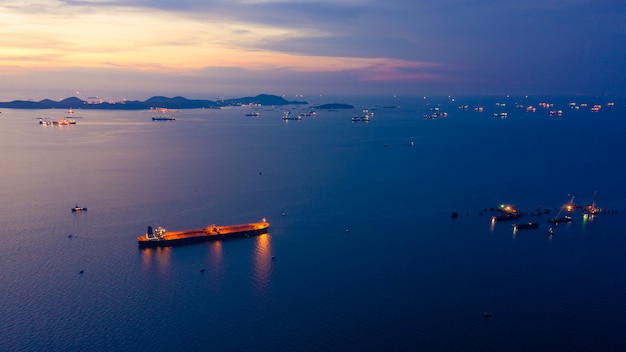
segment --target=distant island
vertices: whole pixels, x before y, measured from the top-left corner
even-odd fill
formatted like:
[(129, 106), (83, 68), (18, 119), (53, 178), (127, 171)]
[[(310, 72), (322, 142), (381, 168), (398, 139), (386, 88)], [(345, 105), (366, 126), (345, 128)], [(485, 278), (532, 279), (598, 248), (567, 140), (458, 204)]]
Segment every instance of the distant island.
[(87, 100), (82, 100), (76, 97), (72, 97), (57, 101), (46, 99), (39, 101), (34, 101), (16, 100), (9, 102), (0, 102), (0, 108), (23, 109), (93, 109), (116, 110), (140, 110), (154, 108), (183, 109), (196, 109), (201, 108), (218, 109), (222, 107), (233, 106), (260, 105), (273, 105), (277, 106), (290, 105), (308, 105), (307, 101), (289, 101), (280, 96), (263, 94), (252, 97), (244, 97), (240, 98), (214, 101), (210, 100), (193, 100), (182, 97), (175, 97), (171, 98), (160, 96), (155, 96), (143, 101), (104, 101), (96, 97), (92, 97)]
[(354, 106), (347, 104), (332, 103), (330, 104), (325, 104), (317, 106), (316, 106), (313, 108), (320, 109), (354, 109)]

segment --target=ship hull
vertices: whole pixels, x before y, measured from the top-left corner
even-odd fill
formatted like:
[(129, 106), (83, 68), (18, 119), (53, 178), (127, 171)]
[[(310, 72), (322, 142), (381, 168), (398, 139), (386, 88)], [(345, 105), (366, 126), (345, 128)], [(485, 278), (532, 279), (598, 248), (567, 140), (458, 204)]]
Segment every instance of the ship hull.
[(268, 233), (269, 223), (262, 223), (241, 225), (229, 226), (219, 226), (219, 233), (210, 229), (202, 229), (171, 232), (166, 232), (163, 238), (150, 240), (144, 235), (137, 238), (139, 247), (143, 248), (182, 245), (218, 240), (255, 236)]
[(516, 229), (535, 229), (539, 227), (539, 224), (535, 223), (523, 223), (519, 224), (515, 224), (512, 226)]

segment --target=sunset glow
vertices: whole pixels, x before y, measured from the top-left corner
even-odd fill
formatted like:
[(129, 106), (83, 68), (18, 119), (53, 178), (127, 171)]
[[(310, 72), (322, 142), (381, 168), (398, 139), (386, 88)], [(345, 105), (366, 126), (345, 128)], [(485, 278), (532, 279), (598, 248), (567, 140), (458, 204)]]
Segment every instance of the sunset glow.
[[(382, 0), (323, 1), (317, 2), (270, 0), (238, 0), (208, 3), (200, 0), (173, 1), (105, 0), (66, 1), (58, 0), (35, 0), (30, 2), (4, 1), (0, 5), (0, 75), (6, 85), (0, 89), (0, 94), (32, 97), (37, 91), (120, 90), (139, 93), (143, 87), (180, 94), (199, 90), (251, 92), (306, 89), (308, 93), (378, 92), (393, 93), (410, 90), (415, 94), (508, 91), (518, 92), (569, 89), (598, 92), (622, 86), (614, 72), (624, 72), (618, 48), (624, 29), (616, 13), (626, 10), (599, 6), (572, 7), (562, 2), (550, 0), (537, 4), (532, 28), (518, 15), (532, 5), (524, 3), (496, 8), (483, 0), (476, 2), (469, 13), (467, 8), (447, 1), (435, 4), (424, 1), (399, 1), (392, 7)], [(614, 49), (598, 52), (582, 44), (574, 46), (562, 38), (577, 38), (576, 43), (594, 43)], [(506, 17), (506, 25), (493, 30), (481, 23), (499, 24)], [(539, 43), (532, 34), (538, 27), (543, 35)], [(560, 59), (574, 54), (576, 63)]]

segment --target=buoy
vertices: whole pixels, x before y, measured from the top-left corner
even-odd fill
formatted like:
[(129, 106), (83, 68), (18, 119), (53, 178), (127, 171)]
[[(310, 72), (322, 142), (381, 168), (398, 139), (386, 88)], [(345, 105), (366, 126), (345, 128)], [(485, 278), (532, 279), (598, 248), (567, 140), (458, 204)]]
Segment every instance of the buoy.
[(79, 274), (83, 274), (84, 272), (84, 270), (80, 270)]
[(485, 318), (490, 318), (492, 317), (492, 313), (490, 312), (484, 312), (483, 315)]
[(68, 235), (68, 238), (72, 238), (72, 235)]
[(346, 234), (348, 231), (349, 233), (349, 229), (345, 229)]
[(202, 273), (206, 270), (203, 269), (201, 269), (200, 272)]
[(285, 216), (285, 212), (282, 212), (281, 215), (284, 216)]

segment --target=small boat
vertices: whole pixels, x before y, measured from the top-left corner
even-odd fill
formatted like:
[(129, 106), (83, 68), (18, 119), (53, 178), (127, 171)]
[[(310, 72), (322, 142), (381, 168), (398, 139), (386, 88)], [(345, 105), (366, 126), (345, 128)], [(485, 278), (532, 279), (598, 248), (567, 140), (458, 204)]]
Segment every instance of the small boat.
[(513, 227), (515, 230), (524, 229), (535, 229), (539, 227), (539, 224), (537, 223), (527, 222), (529, 223), (514, 224)]
[(71, 208), (71, 211), (74, 212), (78, 212), (87, 211), (87, 208), (85, 207), (80, 207), (77, 205), (73, 208)]
[(175, 117), (167, 116), (153, 116), (152, 119), (152, 121), (171, 121), (175, 120)]
[(261, 114), (258, 112), (248, 112), (250, 113), (246, 113), (245, 116), (250, 117), (259, 117)]

